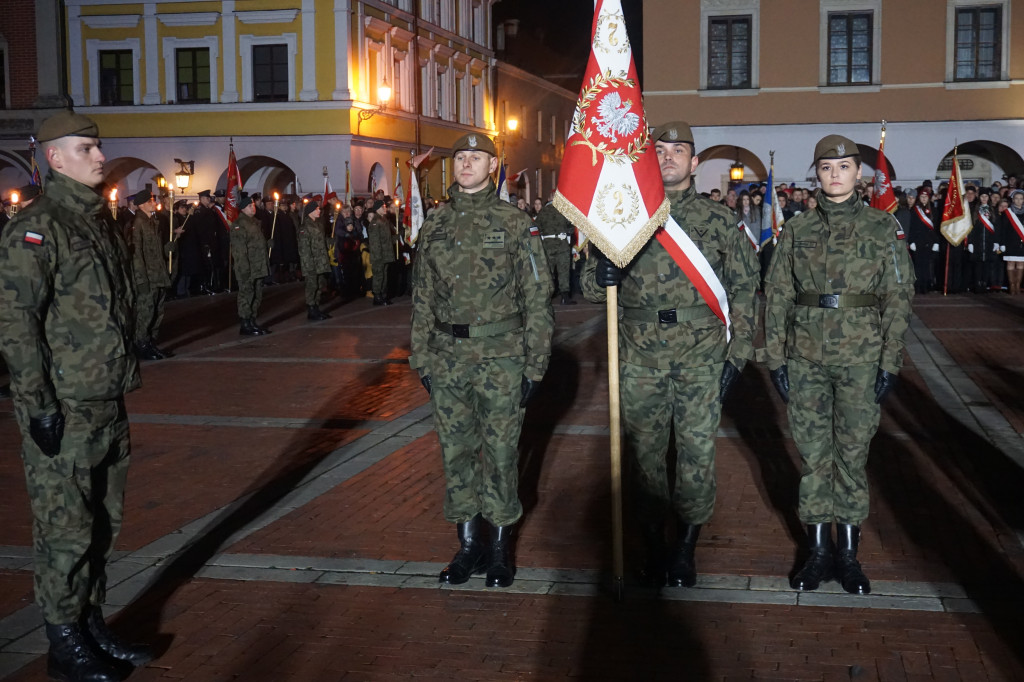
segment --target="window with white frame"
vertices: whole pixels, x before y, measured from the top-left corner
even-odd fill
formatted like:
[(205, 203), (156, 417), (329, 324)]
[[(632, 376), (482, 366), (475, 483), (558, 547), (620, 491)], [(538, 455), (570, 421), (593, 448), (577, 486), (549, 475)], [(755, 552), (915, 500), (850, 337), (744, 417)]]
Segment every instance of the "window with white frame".
[(701, 90), (755, 89), (759, 87), (759, 38), (760, 0), (701, 0), (701, 51), (700, 86)]
[(489, 38), (486, 33), (486, 10), (483, 4), (480, 0), (472, 0), (473, 4), (472, 11), (473, 37), (474, 42), (485, 47), (489, 47), (490, 43)]
[(175, 101), (179, 103), (209, 103), (211, 99), (211, 72), (210, 49), (205, 47), (184, 47), (175, 50)]
[(1002, 7), (987, 5), (980, 6), (957, 7), (955, 26), (955, 65), (954, 78), (958, 81), (986, 81), (1000, 79), (1003, 47), (1002, 42)]
[(242, 101), (249, 102), (293, 101), (295, 89), (295, 65), (297, 50), (297, 33), (284, 33), (270, 36), (239, 35), (240, 54), (242, 62)]
[(134, 68), (134, 59), (132, 50), (128, 49), (118, 50), (100, 50), (99, 55), (99, 68), (98, 72), (100, 88), (100, 105), (107, 106), (115, 106), (132, 105), (135, 99), (133, 78)]
[(819, 42), (820, 46), (819, 86), (838, 88), (879, 84), (881, 76), (881, 48), (882, 0), (819, 0), (820, 22)]

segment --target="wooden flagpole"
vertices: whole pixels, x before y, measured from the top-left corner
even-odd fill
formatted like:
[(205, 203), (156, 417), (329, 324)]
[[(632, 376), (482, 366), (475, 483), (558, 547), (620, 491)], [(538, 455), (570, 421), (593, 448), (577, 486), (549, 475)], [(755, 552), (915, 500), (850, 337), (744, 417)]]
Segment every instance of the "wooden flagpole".
[(607, 300), (606, 317), (608, 357), (609, 410), (610, 452), (612, 507), (613, 561), (614, 587), (616, 598), (621, 600), (623, 594), (624, 574), (622, 491), (621, 440), (618, 335), (618, 306), (617, 299), (618, 287), (606, 287)]

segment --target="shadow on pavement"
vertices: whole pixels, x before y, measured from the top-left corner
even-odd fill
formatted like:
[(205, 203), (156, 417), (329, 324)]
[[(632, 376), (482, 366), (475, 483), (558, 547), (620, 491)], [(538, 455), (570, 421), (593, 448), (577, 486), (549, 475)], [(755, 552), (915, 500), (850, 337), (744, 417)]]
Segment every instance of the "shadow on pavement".
[[(207, 525), (185, 549), (170, 558), (152, 582), (152, 586), (119, 614), (119, 623), (132, 625), (137, 640), (161, 643), (161, 656), (170, 646), (173, 635), (160, 634), (160, 627), (165, 618), (169, 603), (179, 589), (186, 585), (216, 554), (225, 549), (232, 536), (273, 508), (337, 447), (341, 437), (326, 442), (322, 432), (298, 430), (295, 437), (264, 471), (255, 473), (253, 483), (227, 508)], [(358, 413), (366, 401), (360, 387), (373, 386), (378, 390), (407, 391), (407, 367), (390, 363), (374, 363), (352, 380), (341, 387), (310, 416), (311, 421), (334, 422), (339, 414)], [(236, 669), (240, 675), (253, 669), (249, 662), (241, 661)], [(381, 349), (364, 349), (365, 357), (374, 357)], [(256, 657), (263, 655), (257, 646), (252, 653)]]
[[(1002, 667), (1007, 679), (1024, 679), (1024, 632), (1020, 627), (1020, 613), (1024, 603), (1024, 552), (1013, 530), (1024, 528), (1024, 507), (1019, 503), (1024, 486), (1024, 472), (1005, 454), (948, 414), (930, 395), (911, 382), (901, 382), (897, 395), (900, 401), (885, 406), (902, 429), (912, 433), (917, 420), (930, 425), (930, 439), (921, 445), (925, 454), (967, 502), (967, 506), (945, 496), (939, 486), (941, 480), (914, 462), (920, 458), (901, 441), (881, 430), (873, 441), (868, 467), (872, 488), (885, 499), (907, 538), (924, 551), (926, 559), (942, 562), (975, 602), (1005, 647), (1006, 657), (991, 656), (992, 664)], [(999, 546), (995, 548), (989, 538), (979, 532), (979, 526), (990, 527)]]

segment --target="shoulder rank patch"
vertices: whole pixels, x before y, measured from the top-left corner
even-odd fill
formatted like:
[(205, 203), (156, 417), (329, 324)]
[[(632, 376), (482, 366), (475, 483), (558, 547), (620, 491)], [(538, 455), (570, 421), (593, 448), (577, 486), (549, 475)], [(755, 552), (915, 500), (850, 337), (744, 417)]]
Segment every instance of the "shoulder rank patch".
[(538, 227), (535, 224), (530, 226), (529, 233), (531, 237), (540, 237), (540, 232)]
[(44, 238), (41, 234), (34, 232), (30, 231), (26, 231), (24, 238), (24, 242), (36, 245), (40, 245), (44, 243)]

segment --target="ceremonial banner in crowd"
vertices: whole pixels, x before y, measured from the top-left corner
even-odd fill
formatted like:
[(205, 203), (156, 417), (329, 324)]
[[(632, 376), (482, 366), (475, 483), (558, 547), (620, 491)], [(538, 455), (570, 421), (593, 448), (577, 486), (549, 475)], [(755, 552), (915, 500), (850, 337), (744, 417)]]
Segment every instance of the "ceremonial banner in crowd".
[(321, 210), (325, 211), (331, 202), (337, 198), (337, 194), (334, 190), (327, 173), (327, 168), (325, 165), (324, 170), (324, 178), (325, 184), (321, 204)]
[(898, 207), (898, 202), (892, 187), (888, 171), (888, 165), (884, 154), (885, 130), (885, 121), (883, 121), (879, 151), (874, 178), (874, 193), (871, 200), (871, 207), (891, 213), (895, 212)]
[(620, 0), (596, 0), (592, 31), (592, 48), (565, 152), (553, 203), (572, 223), (616, 265), (625, 266), (668, 218), (669, 204), (665, 197), (657, 160), (652, 151), (648, 128)]
[(770, 216), (769, 220), (762, 220), (762, 229), (761, 240), (763, 246), (769, 239), (776, 244), (778, 236), (785, 221), (774, 186), (773, 174), (774, 170), (773, 158), (774, 152), (770, 152), (770, 168), (765, 198), (763, 203), (764, 207), (763, 212)]
[(233, 144), (229, 144), (229, 156), (227, 172), (227, 185), (225, 193), (225, 215), (226, 219), (229, 224), (233, 223), (238, 217), (242, 186), (240, 175), (233, 146)]
[(944, 206), (940, 231), (953, 246), (959, 246), (968, 235), (972, 227), (970, 212), (966, 205), (963, 195), (964, 189), (961, 175), (959, 169), (956, 149), (954, 149), (951, 175)]
[(410, 186), (409, 193), (406, 200), (407, 208), (406, 207), (409, 231), (408, 244), (415, 244), (424, 220), (423, 205), (418, 183), (417, 170), (421, 163), (428, 159), (433, 151), (433, 146), (427, 152), (413, 157), (407, 162), (411, 170)]

